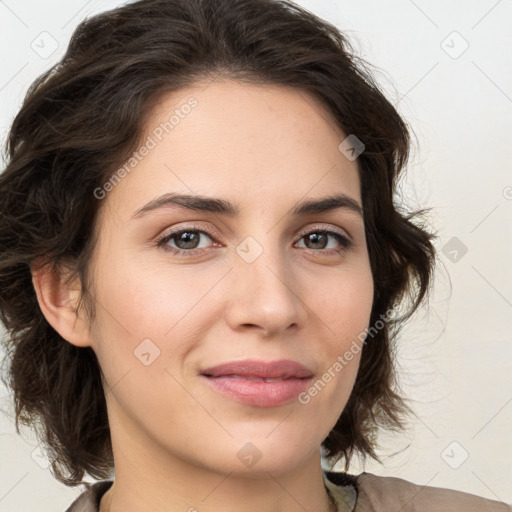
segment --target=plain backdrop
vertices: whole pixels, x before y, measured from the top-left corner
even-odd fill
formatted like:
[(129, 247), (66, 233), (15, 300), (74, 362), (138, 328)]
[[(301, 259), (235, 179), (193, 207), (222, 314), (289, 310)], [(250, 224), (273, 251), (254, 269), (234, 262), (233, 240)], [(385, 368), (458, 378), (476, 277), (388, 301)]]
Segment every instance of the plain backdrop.
[[(418, 137), (402, 188), (406, 208), (433, 207), (429, 221), (439, 237), (436, 241), (440, 262), (429, 307), (420, 311), (401, 334), (397, 358), (400, 371), (400, 383), (415, 412), (408, 430), (400, 435), (382, 435), (380, 454), (384, 464), (369, 462), (364, 467), (355, 459), (350, 473), (368, 472), (404, 478), (422, 485), (453, 488), (512, 504), (512, 249), (512, 141), (512, 0), (474, 0), (468, 1), (414, 0), (303, 0), (298, 3), (334, 24), (349, 36), (359, 55), (377, 67), (375, 76), (390, 99)], [(42, 2), (5, 0), (0, 2), (0, 131), (3, 139), (30, 83), (63, 55), (73, 29), (82, 18), (121, 4), (117, 1), (55, 0)], [(82, 489), (65, 487), (53, 478), (33, 436), (17, 436), (10, 416), (3, 413), (0, 417), (0, 512), (28, 511), (53, 512), (65, 509)], [(10, 392), (0, 387), (1, 408), (7, 412), (12, 410)]]

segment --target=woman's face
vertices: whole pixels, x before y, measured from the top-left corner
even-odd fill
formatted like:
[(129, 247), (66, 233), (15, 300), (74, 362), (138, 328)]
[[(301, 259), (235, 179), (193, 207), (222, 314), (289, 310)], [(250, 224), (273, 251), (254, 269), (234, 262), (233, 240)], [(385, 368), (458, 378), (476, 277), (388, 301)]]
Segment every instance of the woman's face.
[[(274, 85), (258, 86), (228, 81), (205, 83), (163, 97), (150, 114), (139, 155), (118, 174), (119, 179), (105, 186), (99, 218), (99, 238), (91, 262), (97, 316), (86, 341), (95, 351), (106, 380), (105, 387), (115, 454), (140, 464), (166, 464), (173, 460), (219, 471), (283, 471), (318, 455), (320, 445), (338, 419), (353, 387), (361, 354), (355, 350), (351, 361), (336, 365), (368, 324), (374, 295), (362, 215), (346, 204), (362, 205), (357, 163), (346, 158), (337, 148), (347, 135), (339, 130), (329, 112), (309, 94)], [(311, 376), (308, 380), (277, 366), (278, 382), (261, 381), (265, 368), (249, 365), (204, 373), (217, 365), (248, 360), (270, 362), (288, 360), (305, 366)], [(346, 196), (345, 206), (295, 213), (303, 204), (333, 196)], [(193, 197), (179, 204), (157, 199), (179, 194)], [(236, 212), (220, 211), (229, 203)], [(307, 390), (317, 382), (317, 393)], [(209, 203), (199, 201), (196, 197), (209, 198)]]

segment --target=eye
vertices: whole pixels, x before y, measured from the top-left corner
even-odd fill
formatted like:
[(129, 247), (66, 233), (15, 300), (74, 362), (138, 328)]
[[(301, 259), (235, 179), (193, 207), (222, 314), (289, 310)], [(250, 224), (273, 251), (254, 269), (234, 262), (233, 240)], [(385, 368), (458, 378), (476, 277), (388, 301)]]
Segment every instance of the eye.
[[(199, 247), (201, 239), (205, 236), (212, 241), (212, 237), (205, 231), (193, 226), (189, 226), (169, 233), (158, 239), (157, 246), (162, 248), (163, 250), (171, 252), (174, 254), (181, 255), (202, 252), (207, 247)], [(169, 244), (170, 242), (174, 242), (177, 247)]]
[[(195, 255), (210, 251), (210, 245), (206, 242), (206, 246), (201, 246), (201, 241), (205, 237), (211, 241), (215, 238), (205, 230), (197, 228), (199, 226), (187, 226), (164, 235), (157, 240), (156, 245), (165, 251), (177, 255)], [(349, 249), (353, 243), (347, 236), (340, 232), (330, 229), (316, 229), (301, 233), (299, 241), (305, 240), (304, 248), (313, 253), (326, 254), (339, 254)], [(334, 240), (334, 247), (327, 247), (332, 240)]]
[[(323, 254), (341, 253), (352, 247), (352, 241), (346, 236), (343, 233), (329, 229), (316, 229), (302, 234), (300, 240), (305, 240), (305, 244), (306, 248), (313, 252), (319, 252)], [(329, 238), (334, 239), (341, 247), (332, 247), (328, 248), (326, 247), (329, 243)]]

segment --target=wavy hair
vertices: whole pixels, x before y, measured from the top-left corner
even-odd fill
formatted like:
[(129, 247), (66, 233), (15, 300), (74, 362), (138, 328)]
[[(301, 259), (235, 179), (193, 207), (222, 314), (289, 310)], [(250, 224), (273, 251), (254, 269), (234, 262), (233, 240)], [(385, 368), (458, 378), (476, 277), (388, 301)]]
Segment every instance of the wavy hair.
[(205, 78), (223, 77), (255, 84), (279, 84), (311, 93), (327, 107), (346, 134), (355, 134), (366, 146), (358, 158), (366, 237), (375, 290), (370, 322), (373, 326), (391, 309), (407, 303), (406, 311), (399, 317), (394, 317), (365, 342), (354, 387), (343, 412), (321, 447), (331, 463), (344, 459), (346, 471), (354, 453), (380, 461), (375, 451), (378, 428), (403, 430), (405, 416), (411, 411), (398, 390), (393, 354), (397, 332), (428, 295), (436, 256), (431, 235), (421, 221), (425, 209), (408, 214), (395, 204), (396, 186), (410, 154), (410, 132), (405, 122), (380, 90), (367, 62), (357, 56), (346, 36), (331, 24), (288, 0), (139, 0), (88, 18), (79, 24), (62, 59), (32, 83), (11, 126), (4, 152), (6, 164), (0, 179), (0, 319), (5, 326), (4, 349), (4, 381), (13, 392), (16, 430), (20, 424), (34, 428), (47, 452), (54, 477), (69, 487), (82, 483), (85, 473), (100, 479), (110, 476), (114, 462), (101, 371), (94, 350), (67, 343), (47, 322), (38, 304), (30, 272), (42, 264), (81, 279), (82, 293), (80, 304), (86, 307), (90, 320), (95, 318), (88, 262), (96, 241), (96, 223), (100, 202), (92, 192), (106, 182), (138, 145), (150, 107), (165, 93), (177, 91)]

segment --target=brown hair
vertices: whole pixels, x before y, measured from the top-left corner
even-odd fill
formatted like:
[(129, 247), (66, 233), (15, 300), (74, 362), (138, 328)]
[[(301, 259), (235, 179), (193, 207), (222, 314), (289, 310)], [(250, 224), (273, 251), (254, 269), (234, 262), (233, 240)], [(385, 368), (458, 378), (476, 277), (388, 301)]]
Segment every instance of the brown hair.
[(33, 82), (11, 127), (5, 150), (7, 165), (0, 178), (0, 317), (8, 332), (3, 342), (8, 366), (4, 382), (13, 389), (17, 432), (20, 424), (34, 427), (46, 448), (54, 476), (65, 485), (78, 485), (86, 472), (96, 478), (108, 478), (114, 465), (104, 391), (97, 359), (91, 347), (81, 348), (64, 341), (45, 319), (39, 307), (31, 278), (31, 269), (44, 264), (80, 277), (83, 301), (91, 318), (95, 317), (87, 263), (95, 244), (96, 220), (100, 202), (93, 194), (131, 154), (139, 141), (149, 107), (158, 97), (220, 73), (231, 79), (255, 83), (285, 85), (311, 93), (329, 109), (346, 134), (355, 134), (366, 146), (358, 158), (366, 235), (375, 291), (370, 323), (374, 325), (393, 307), (409, 302), (404, 315), (389, 321), (365, 342), (356, 381), (347, 405), (322, 446), (332, 462), (344, 457), (346, 470), (354, 452), (377, 459), (375, 434), (378, 428), (404, 429), (403, 418), (410, 410), (398, 392), (393, 357), (393, 342), (401, 326), (427, 297), (435, 259), (432, 236), (419, 221), (424, 211), (407, 214), (393, 203), (397, 181), (408, 159), (410, 136), (406, 124), (378, 88), (367, 63), (356, 55), (347, 39), (334, 26), (287, 0), (140, 0), (87, 19), (76, 28), (63, 59)]

